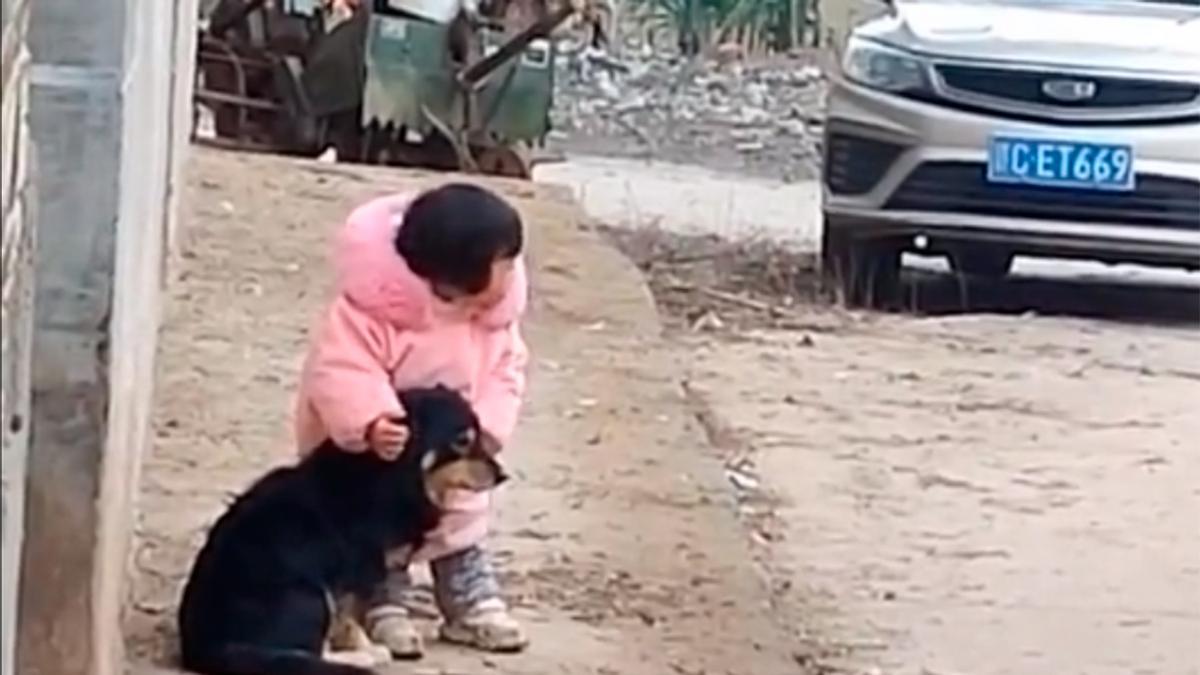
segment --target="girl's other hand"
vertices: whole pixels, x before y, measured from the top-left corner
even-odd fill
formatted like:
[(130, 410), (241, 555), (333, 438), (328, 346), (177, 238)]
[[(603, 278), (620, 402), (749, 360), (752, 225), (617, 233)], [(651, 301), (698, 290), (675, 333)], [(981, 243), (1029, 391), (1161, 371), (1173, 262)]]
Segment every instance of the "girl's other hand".
[(403, 414), (399, 415), (383, 415), (376, 419), (368, 428), (367, 441), (371, 450), (385, 460), (394, 460), (401, 454), (409, 437), (409, 430), (405, 423)]

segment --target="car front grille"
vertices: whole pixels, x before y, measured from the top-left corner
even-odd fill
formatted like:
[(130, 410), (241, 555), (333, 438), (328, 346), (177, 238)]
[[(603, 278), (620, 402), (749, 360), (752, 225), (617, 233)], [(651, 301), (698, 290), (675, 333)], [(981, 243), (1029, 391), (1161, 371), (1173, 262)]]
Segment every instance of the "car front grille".
[[(1179, 106), (1194, 102), (1200, 97), (1200, 83), (1179, 82), (1109, 77), (1099, 77), (964, 65), (940, 64), (935, 68), (949, 88), (968, 93), (1023, 103), (1070, 108), (1093, 108), (1100, 109)], [(1075, 101), (1066, 101), (1053, 98), (1042, 89), (1046, 82), (1064, 79), (1092, 83), (1094, 87), (1094, 95)]]
[(871, 190), (904, 149), (899, 145), (862, 137), (840, 130), (831, 130), (825, 142), (825, 182), (834, 195), (861, 195)]
[(923, 164), (912, 172), (886, 204), (887, 209), (962, 213), (978, 215), (1156, 227), (1200, 231), (1200, 181), (1139, 174), (1133, 192), (1092, 191), (1070, 188), (1050, 188), (1037, 186), (989, 183), (986, 179), (986, 168), (983, 164), (967, 162), (934, 162)]

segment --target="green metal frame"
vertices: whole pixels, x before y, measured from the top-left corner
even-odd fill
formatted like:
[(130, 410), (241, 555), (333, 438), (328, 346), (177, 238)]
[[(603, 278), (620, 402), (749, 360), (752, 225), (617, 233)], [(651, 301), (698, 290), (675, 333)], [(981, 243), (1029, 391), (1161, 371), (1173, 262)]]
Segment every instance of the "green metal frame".
[[(365, 89), (363, 103), (363, 122), (405, 127), (426, 135), (435, 132), (425, 110), (456, 132), (467, 132), (462, 88), (456, 82), (456, 69), (446, 48), (449, 29), (446, 25), (403, 17), (375, 14), (370, 17), (367, 33)], [(476, 96), (476, 115), (480, 123), (478, 131), (497, 144), (541, 141), (549, 130), (549, 111), (553, 98), (555, 50), (551, 41), (541, 39), (528, 47), (521, 56), (502, 66), (488, 77)], [(482, 40), (485, 50), (497, 49), (507, 37), (498, 30), (484, 30)]]

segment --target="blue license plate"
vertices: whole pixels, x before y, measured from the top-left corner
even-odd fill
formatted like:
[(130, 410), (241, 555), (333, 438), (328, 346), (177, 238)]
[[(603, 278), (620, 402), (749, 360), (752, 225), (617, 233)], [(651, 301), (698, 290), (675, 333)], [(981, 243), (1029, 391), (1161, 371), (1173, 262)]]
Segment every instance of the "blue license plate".
[(1056, 187), (1094, 190), (1123, 191), (1133, 190), (1135, 177), (1132, 147), (1127, 145), (1029, 138), (996, 134), (989, 142), (987, 178), (992, 183), (1020, 183)]

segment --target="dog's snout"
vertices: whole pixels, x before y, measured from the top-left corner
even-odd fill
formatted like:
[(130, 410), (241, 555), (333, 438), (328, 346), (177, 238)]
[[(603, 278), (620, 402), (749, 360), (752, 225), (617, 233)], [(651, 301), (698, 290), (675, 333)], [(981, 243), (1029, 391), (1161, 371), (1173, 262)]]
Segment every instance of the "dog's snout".
[(501, 464), (492, 457), (488, 457), (487, 460), (488, 467), (493, 475), (493, 485), (498, 486), (508, 481), (510, 477)]

